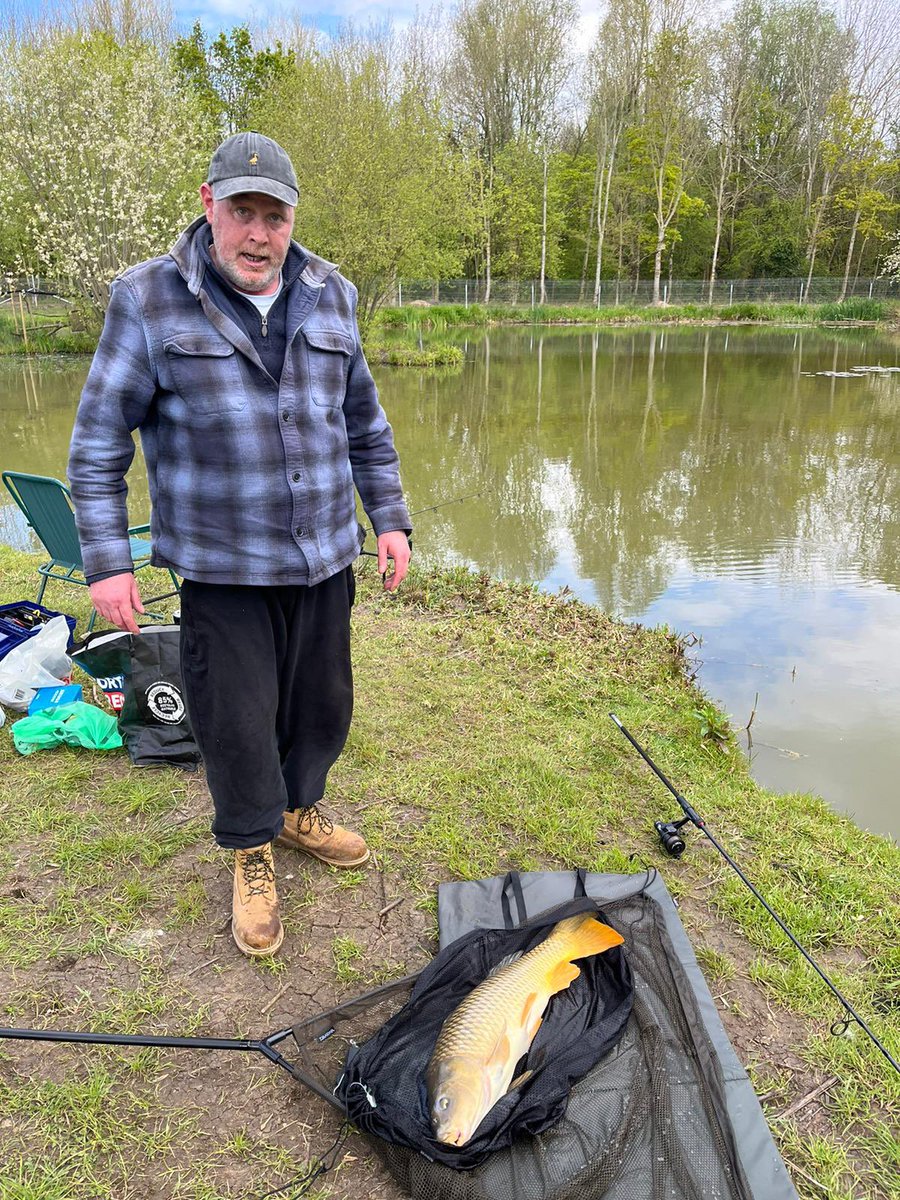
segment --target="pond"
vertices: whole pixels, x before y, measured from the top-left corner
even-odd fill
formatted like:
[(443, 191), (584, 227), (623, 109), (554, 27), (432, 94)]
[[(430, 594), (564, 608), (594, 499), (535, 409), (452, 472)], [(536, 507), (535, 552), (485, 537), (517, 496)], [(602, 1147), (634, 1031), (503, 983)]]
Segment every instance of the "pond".
[[(776, 790), (817, 792), (866, 827), (900, 837), (900, 436), (900, 341), (873, 330), (783, 330), (714, 327), (653, 329), (515, 328), (461, 337), (466, 366), (451, 374), (384, 368), (375, 371), (402, 457), (404, 483), (412, 510), (442, 504), (416, 520), (415, 549), (420, 561), (458, 563), (553, 590), (564, 588), (616, 615), (696, 635), (700, 683), (741, 729), (753, 717), (751, 756), (755, 778)], [(64, 473), (68, 438), (86, 362), (0, 362), (1, 466), (60, 476)], [(0, 540), (24, 546), (28, 537), (14, 509), (0, 506)], [(132, 520), (145, 519), (148, 492), (138, 464), (130, 491)]]

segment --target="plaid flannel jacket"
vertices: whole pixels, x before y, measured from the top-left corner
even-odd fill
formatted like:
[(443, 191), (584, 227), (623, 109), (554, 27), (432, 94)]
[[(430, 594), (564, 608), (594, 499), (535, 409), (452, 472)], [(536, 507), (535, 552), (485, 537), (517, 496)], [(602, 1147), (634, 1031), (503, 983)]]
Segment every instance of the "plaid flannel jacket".
[(392, 434), (361, 347), (356, 320), (356, 290), (332, 265), (292, 242), (284, 272), (287, 306), (287, 348), (280, 382), (268, 375), (247, 333), (210, 301), (199, 239), (209, 235), (204, 216), (185, 231), (169, 254), (128, 269), (115, 283), (103, 331), (81, 398), (72, 438), (68, 473), (87, 575), (130, 569), (125, 476), (134, 456), (133, 430), (140, 432), (150, 485), (152, 562), (200, 582), (256, 585), (317, 584), (351, 563), (359, 551), (362, 537), (355, 510), (354, 484), (376, 534), (412, 526), (402, 494)]

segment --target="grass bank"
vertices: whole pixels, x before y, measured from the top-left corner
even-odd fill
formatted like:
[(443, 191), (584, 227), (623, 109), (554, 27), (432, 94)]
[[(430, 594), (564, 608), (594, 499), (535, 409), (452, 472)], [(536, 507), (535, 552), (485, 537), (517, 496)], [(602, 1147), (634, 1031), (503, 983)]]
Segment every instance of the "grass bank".
[(97, 337), (86, 332), (73, 331), (68, 323), (68, 314), (26, 313), (24, 337), (21, 317), (12, 315), (8, 305), (0, 311), (0, 356), (31, 354), (78, 354), (93, 353), (97, 343)]
[[(613, 326), (651, 324), (713, 324), (742, 322), (779, 324), (884, 323), (897, 319), (897, 306), (891, 302), (856, 298), (839, 303), (819, 304), (745, 302), (726, 306), (692, 305), (647, 307), (625, 305), (601, 307), (581, 306), (439, 305), (381, 309), (364, 338), (365, 353), (373, 364), (427, 368), (459, 368), (465, 359), (462, 348), (449, 342), (435, 340), (434, 335), (456, 328), (525, 324)], [(92, 333), (72, 331), (63, 315), (31, 314), (26, 319), (26, 338), (22, 333), (22, 320), (8, 311), (0, 311), (0, 355), (93, 353), (98, 338)], [(426, 344), (421, 337), (426, 333), (430, 336)]]
[[(21, 759), (0, 730), (0, 993), (3, 1024), (259, 1036), (388, 977), (422, 966), (435, 949), (435, 886), (442, 880), (548, 867), (625, 871), (656, 865), (675, 895), (719, 1009), (804, 1200), (896, 1200), (900, 1158), (891, 1118), (900, 1103), (900, 1080), (865, 1038), (828, 1035), (838, 1013), (829, 994), (707, 844), (694, 837), (686, 857), (674, 863), (659, 852), (651, 821), (674, 811), (671, 801), (606, 716), (614, 708), (698, 809), (897, 1055), (900, 849), (859, 829), (811, 795), (776, 795), (755, 785), (737, 748), (719, 750), (695, 716), (701, 698), (686, 673), (681, 640), (669, 631), (618, 623), (582, 603), (462, 572), (413, 573), (397, 597), (386, 596), (366, 563), (353, 624), (358, 703), (350, 740), (328, 786), (331, 808), (365, 833), (377, 857), (372, 867), (342, 874), (279, 848), (276, 854), (287, 935), (281, 956), (249, 963), (233, 947), (227, 927), (231, 887), (227, 859), (208, 839), (209, 800), (201, 777), (131, 769), (123, 753), (52, 752)], [(285, 1182), (331, 1142), (338, 1125), (322, 1106), (257, 1056), (89, 1050), (4, 1043), (0, 1053), (0, 1199), (93, 1200), (97, 1197), (214, 1200), (255, 1195)], [(318, 1195), (391, 1199), (399, 1194), (355, 1136), (343, 1164)], [(0, 550), (0, 592), (6, 600), (33, 594), (37, 558)], [(46, 603), (86, 614), (82, 595), (52, 584)], [(829, 1084), (816, 1099), (790, 1111), (820, 1083)]]
[(813, 304), (748, 302), (714, 306), (702, 304), (647, 306), (624, 305), (603, 307), (570, 305), (560, 306), (540, 305), (535, 307), (503, 305), (439, 305), (382, 309), (377, 316), (377, 329), (442, 332), (456, 327), (522, 324), (581, 324), (596, 325), (759, 322), (779, 324), (819, 324), (833, 322), (887, 322), (895, 316), (896, 305), (886, 301), (854, 298), (840, 303)]

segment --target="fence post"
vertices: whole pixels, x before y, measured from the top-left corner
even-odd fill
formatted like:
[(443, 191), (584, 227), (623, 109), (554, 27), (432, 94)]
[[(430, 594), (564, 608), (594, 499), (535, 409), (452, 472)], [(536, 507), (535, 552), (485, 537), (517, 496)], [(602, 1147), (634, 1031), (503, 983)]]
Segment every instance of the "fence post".
[(620, 282), (617, 277), (616, 283), (615, 304), (617, 307), (619, 304), (619, 286)]
[(868, 297), (871, 301), (873, 294), (873, 289), (874, 279), (870, 279), (869, 289), (868, 293)]
[(733, 280), (730, 284), (729, 295), (729, 304), (733, 304), (734, 286)]
[(531, 307), (534, 308), (535, 306), (535, 286), (533, 281), (531, 287)]
[(465, 298), (464, 302), (466, 310), (468, 307), (468, 283), (466, 280), (465, 285)]
[(668, 286), (667, 282), (664, 286), (663, 303), (667, 305), (668, 297)]
[(403, 303), (402, 298), (402, 282), (398, 279), (398, 307), (402, 307)]

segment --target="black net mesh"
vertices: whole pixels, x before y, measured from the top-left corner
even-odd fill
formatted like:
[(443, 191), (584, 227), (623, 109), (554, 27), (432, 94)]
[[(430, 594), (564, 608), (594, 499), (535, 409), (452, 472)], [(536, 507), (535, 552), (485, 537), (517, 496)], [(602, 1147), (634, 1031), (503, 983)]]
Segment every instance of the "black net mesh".
[[(623, 1037), (609, 1054), (572, 1088), (564, 1119), (540, 1136), (520, 1138), (472, 1171), (455, 1171), (406, 1148), (373, 1138), (372, 1144), (400, 1185), (416, 1200), (749, 1200), (750, 1195), (735, 1154), (718, 1063), (696, 1007), (696, 999), (672, 949), (657, 903), (643, 894), (603, 905), (625, 938), (635, 986), (634, 1007)], [(349, 1040), (361, 1044), (402, 1004), (408, 992), (400, 986), (387, 994), (382, 990), (295, 1029), (305, 1073), (317, 1081), (320, 1094), (329, 1095), (337, 1080)]]

